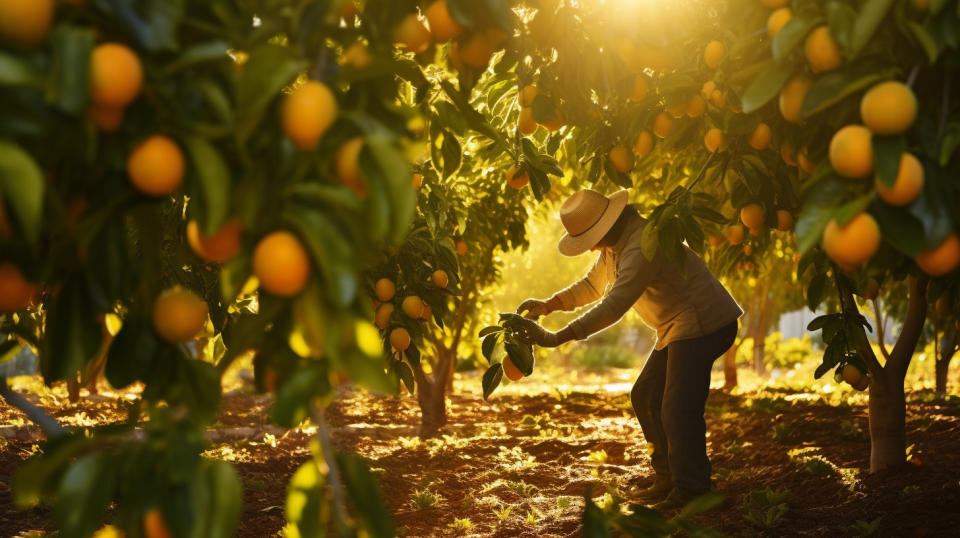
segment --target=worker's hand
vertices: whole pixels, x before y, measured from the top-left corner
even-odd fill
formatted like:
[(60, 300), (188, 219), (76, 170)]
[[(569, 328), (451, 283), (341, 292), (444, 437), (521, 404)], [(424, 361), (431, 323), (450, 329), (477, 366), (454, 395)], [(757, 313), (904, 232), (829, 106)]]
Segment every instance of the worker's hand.
[(558, 334), (547, 330), (538, 323), (528, 319), (519, 319), (511, 326), (517, 334), (519, 340), (527, 344), (537, 345), (543, 347), (555, 347), (560, 344)]
[(522, 302), (515, 313), (523, 315), (527, 318), (535, 320), (542, 316), (549, 314), (552, 310), (548, 301), (531, 298)]

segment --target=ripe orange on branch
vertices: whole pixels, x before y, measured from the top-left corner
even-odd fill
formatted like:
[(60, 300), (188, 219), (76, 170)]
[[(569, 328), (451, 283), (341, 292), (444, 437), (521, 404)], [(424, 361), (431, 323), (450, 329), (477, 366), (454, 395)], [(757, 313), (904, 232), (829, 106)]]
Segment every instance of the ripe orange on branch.
[(425, 304), (418, 296), (412, 295), (403, 299), (401, 306), (402, 311), (409, 317), (412, 319), (419, 319), (422, 315)]
[(808, 149), (805, 145), (797, 154), (797, 162), (800, 168), (806, 173), (811, 174), (815, 171), (815, 166), (809, 159)]
[(300, 241), (292, 232), (280, 230), (271, 233), (261, 239), (255, 248), (252, 259), (252, 267), (254, 275), (259, 279), (261, 287), (270, 293), (283, 297), (291, 297), (297, 294), (304, 288), (310, 275), (311, 267), (309, 256)]
[(168, 137), (161, 135), (153, 135), (142, 142), (134, 148), (128, 156), (127, 165), (128, 178), (137, 189), (146, 194), (154, 196), (164, 196), (172, 193), (181, 185), (184, 174), (184, 159), (181, 151), (176, 143)]
[(515, 365), (509, 356), (508, 356), (503, 359), (503, 368), (504, 372), (508, 379), (512, 381), (517, 381), (523, 378), (523, 374)]
[(798, 75), (788, 81), (781, 90), (778, 103), (781, 114), (784, 119), (792, 123), (799, 123), (802, 118), (801, 113), (802, 105), (807, 93), (812, 85), (812, 79), (803, 75)]
[(507, 181), (509, 186), (515, 189), (521, 189), (529, 183), (529, 174), (525, 171), (519, 173), (519, 169), (516, 165), (512, 165), (508, 170), (506, 174)]
[(706, 109), (706, 103), (703, 97), (699, 95), (692, 95), (686, 104), (686, 114), (688, 117), (695, 118), (702, 116)]
[(636, 156), (642, 158), (649, 154), (653, 147), (654, 141), (652, 136), (649, 131), (644, 130), (639, 134), (634, 146), (633, 151)]
[(532, 85), (528, 85), (523, 87), (518, 96), (518, 100), (521, 107), (532, 107), (534, 101), (536, 97), (539, 93), (539, 89)]
[(160, 510), (155, 508), (148, 511), (144, 517), (144, 535), (148, 538), (172, 538), (173, 535), (166, 523)]
[(486, 68), (492, 56), (496, 49), (486, 33), (477, 31), (473, 33), (459, 49), (459, 58), (468, 66), (479, 69)]
[(394, 42), (403, 49), (408, 52), (413, 52), (418, 54), (425, 51), (429, 47), (431, 40), (431, 35), (429, 31), (417, 15), (412, 13), (407, 15), (399, 22), (394, 30)]
[(916, 157), (909, 153), (904, 152), (901, 157), (898, 173), (893, 186), (889, 188), (878, 176), (875, 181), (875, 187), (878, 194), (887, 204), (894, 206), (902, 206), (910, 204), (918, 198), (923, 189), (924, 183), (924, 170), (922, 165)]
[(772, 40), (779, 32), (792, 18), (792, 12), (790, 8), (786, 7), (782, 7), (772, 12), (769, 17), (767, 23), (767, 31), (768, 35)]
[(745, 234), (744, 227), (739, 224), (735, 224), (728, 227), (726, 233), (726, 237), (728, 241), (731, 245), (737, 245), (741, 244), (744, 238)]
[(629, 99), (634, 102), (639, 102), (645, 99), (649, 92), (647, 80), (645, 76), (639, 74), (634, 77), (634, 83), (632, 92)]
[(934, 248), (921, 251), (917, 257), (916, 262), (920, 269), (932, 276), (942, 276), (951, 272), (960, 265), (960, 240), (956, 232), (951, 232), (941, 244)]
[(765, 123), (760, 122), (751, 134), (748, 140), (748, 144), (755, 149), (761, 151), (767, 148), (769, 145), (771, 137), (771, 128)]
[(873, 257), (880, 245), (880, 230), (876, 221), (869, 213), (861, 212), (844, 225), (840, 226), (835, 219), (831, 219), (824, 230), (822, 238), (822, 246), (828, 257), (845, 270), (852, 270), (857, 269)]
[(204, 235), (200, 230), (199, 224), (194, 220), (188, 222), (186, 232), (188, 243), (197, 256), (208, 261), (221, 263), (235, 256), (240, 251), (243, 226), (239, 219), (231, 218), (224, 222), (218, 230), (211, 236)]
[(206, 322), (209, 311), (207, 303), (192, 291), (177, 285), (162, 292), (154, 302), (152, 317), (154, 327), (160, 337), (169, 342), (180, 343), (192, 340), (203, 328)]
[(366, 182), (361, 173), (359, 167), (359, 157), (363, 147), (364, 141), (362, 137), (354, 137), (343, 144), (337, 151), (335, 158), (335, 167), (336, 175), (340, 183), (356, 193), (361, 198), (366, 198), (367, 194)]
[(309, 81), (294, 89), (284, 100), (281, 112), (281, 121), (284, 132), (300, 150), (309, 150), (315, 148), (323, 135), (335, 121), (337, 113), (337, 102), (333, 93), (326, 84), (316, 81)]
[(868, 90), (863, 97), (860, 104), (860, 110), (861, 118), (865, 126), (873, 132), (880, 135), (894, 135), (904, 132), (912, 126), (916, 117), (917, 109), (917, 102), (913, 91), (906, 85), (896, 81), (888, 81), (877, 85)]
[(709, 69), (717, 69), (725, 54), (725, 47), (720, 41), (714, 40), (706, 45), (704, 52), (704, 62)]
[(375, 324), (381, 329), (385, 329), (389, 326), (390, 320), (395, 310), (393, 303), (384, 303), (377, 307), (375, 314)]
[(395, 295), (396, 288), (394, 282), (387, 278), (381, 278), (376, 281), (374, 288), (377, 299), (382, 302), (390, 301)]
[(6, 42), (23, 47), (32, 47), (41, 43), (48, 33), (53, 17), (55, 9), (55, 0), (2, 0), (0, 4), (0, 42)]
[(704, 138), (704, 144), (707, 150), (712, 153), (717, 151), (723, 142), (723, 132), (718, 128), (710, 128), (707, 132)]
[(532, 107), (526, 106), (522, 106), (519, 113), (517, 127), (520, 133), (526, 136), (534, 133), (538, 127), (533, 115)]
[(811, 69), (814, 73), (820, 73), (834, 70), (842, 64), (843, 60), (839, 47), (831, 34), (828, 25), (821, 25), (810, 32), (805, 41), (804, 46), (806, 58)]
[(874, 168), (874, 154), (872, 144), (872, 133), (866, 128), (859, 125), (848, 125), (837, 131), (832, 138), (829, 147), (829, 158), (831, 165), (838, 174), (851, 179), (863, 178), (871, 174)]
[(433, 37), (437, 42), (446, 42), (459, 36), (463, 31), (463, 26), (452, 17), (449, 11), (446, 0), (437, 0), (430, 5), (426, 10), (425, 14)]
[(137, 97), (141, 90), (143, 82), (143, 71), (141, 63), (136, 54), (127, 46), (117, 43), (104, 43), (94, 48), (91, 54), (90, 63), (90, 98), (94, 104), (111, 108), (124, 108)]
[(402, 352), (409, 348), (411, 342), (411, 338), (409, 332), (405, 328), (399, 327), (392, 330), (389, 337), (390, 345), (397, 351)]
[(652, 130), (656, 136), (662, 139), (667, 137), (671, 133), (673, 120), (666, 112), (660, 112), (654, 119)]
[(432, 272), (431, 279), (434, 285), (440, 288), (446, 288), (449, 282), (449, 278), (447, 274), (444, 270), (439, 269)]
[(741, 208), (740, 213), (741, 220), (745, 226), (751, 230), (759, 230), (763, 228), (765, 223), (765, 213), (762, 206), (756, 203), (751, 203)]
[(616, 170), (622, 173), (628, 173), (633, 168), (634, 162), (634, 157), (628, 148), (622, 144), (618, 144), (611, 149), (608, 154), (608, 157)]
[(793, 216), (790, 212), (786, 210), (781, 209), (777, 211), (777, 229), (780, 231), (786, 232), (793, 229), (794, 220)]

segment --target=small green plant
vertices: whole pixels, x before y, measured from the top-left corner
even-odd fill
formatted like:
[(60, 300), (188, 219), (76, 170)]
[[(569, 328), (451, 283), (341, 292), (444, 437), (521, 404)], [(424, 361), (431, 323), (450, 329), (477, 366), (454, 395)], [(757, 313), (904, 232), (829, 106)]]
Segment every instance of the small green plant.
[(562, 509), (566, 510), (565, 509), (569, 508), (570, 504), (570, 498), (568, 497), (557, 497), (556, 501), (558, 508)]
[(541, 520), (543, 516), (541, 512), (532, 507), (530, 511), (529, 511), (525, 520), (526, 524), (532, 526), (537, 525)]
[(909, 485), (903, 488), (903, 494), (906, 495), (914, 495), (920, 492), (920, 487), (917, 485)]
[(777, 423), (771, 429), (771, 439), (777, 443), (786, 444), (792, 441), (794, 437), (794, 429), (793, 425), (786, 423)]
[(600, 450), (591, 452), (585, 457), (586, 461), (600, 465), (605, 465), (608, 459), (608, 455), (605, 450), (601, 449)]
[(733, 456), (740, 454), (743, 450), (744, 447), (742, 442), (737, 439), (733, 439), (722, 447), (724, 451)]
[(858, 520), (852, 524), (844, 528), (844, 535), (856, 537), (867, 537), (875, 535), (879, 529), (882, 517), (882, 516), (868, 522), (862, 520)]
[(509, 490), (525, 498), (533, 496), (538, 490), (538, 489), (535, 485), (529, 484), (522, 480), (520, 481), (505, 481), (504, 484)]
[(455, 531), (462, 532), (467, 531), (472, 527), (472, 523), (469, 518), (455, 518), (453, 522), (447, 525), (448, 527)]
[(493, 511), (494, 513), (500, 521), (505, 521), (509, 519), (512, 510), (512, 506), (506, 506), (500, 509), (494, 508)]
[(744, 497), (742, 505), (744, 512), (744, 519), (756, 526), (761, 528), (770, 529), (777, 527), (788, 510), (786, 500), (789, 492), (766, 489), (752, 491)]
[(819, 476), (832, 476), (836, 474), (836, 470), (830, 462), (821, 456), (811, 456), (804, 461), (803, 465), (803, 469), (812, 474)]
[(856, 422), (851, 420), (843, 420), (839, 426), (839, 434), (844, 438), (852, 440), (861, 440), (865, 438), (864, 432), (860, 425)]
[(443, 500), (442, 496), (428, 489), (424, 489), (420, 490), (416, 490), (412, 495), (412, 505), (418, 510), (424, 510), (435, 506)]

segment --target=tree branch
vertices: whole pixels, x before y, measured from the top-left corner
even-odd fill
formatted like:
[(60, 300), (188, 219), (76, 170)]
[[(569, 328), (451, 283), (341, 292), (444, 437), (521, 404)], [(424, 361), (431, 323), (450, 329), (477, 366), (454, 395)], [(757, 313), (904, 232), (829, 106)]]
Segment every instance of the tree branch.
[[(857, 352), (866, 363), (869, 371), (876, 377), (884, 376), (885, 372), (884, 366), (881, 365), (869, 343), (864, 327), (858, 325), (856, 329), (863, 338), (858, 338), (852, 343)], [(844, 315), (855, 313), (859, 315), (860, 313), (852, 294), (852, 290), (846, 288), (841, 281), (839, 267), (835, 264), (831, 263), (834, 277), (838, 292), (841, 305), (841, 309)]]
[(339, 522), (345, 527), (349, 521), (346, 508), (346, 504), (338, 465), (335, 456), (333, 443), (325, 419), (323, 410), (314, 404), (310, 404), (312, 418), (317, 426), (317, 437), (320, 442), (322, 455), (327, 466), (327, 480), (332, 494), (334, 506)]
[(43, 409), (31, 403), (21, 394), (16, 392), (9, 388), (6, 377), (0, 377), (0, 396), (10, 405), (18, 409), (26, 415), (29, 419), (40, 427), (48, 439), (59, 437), (66, 434), (68, 431)]
[(885, 344), (885, 322), (884, 315), (880, 306), (878, 297), (871, 299), (875, 313), (875, 322), (877, 326), (877, 333), (878, 347), (886, 362), (890, 360), (890, 355)]
[(901, 381), (905, 378), (906, 372), (922, 332), (926, 317), (927, 305), (926, 292), (929, 281), (929, 277), (925, 275), (921, 277), (909, 276), (909, 300), (906, 314), (899, 337), (891, 353), (891, 357), (887, 364), (896, 374)]

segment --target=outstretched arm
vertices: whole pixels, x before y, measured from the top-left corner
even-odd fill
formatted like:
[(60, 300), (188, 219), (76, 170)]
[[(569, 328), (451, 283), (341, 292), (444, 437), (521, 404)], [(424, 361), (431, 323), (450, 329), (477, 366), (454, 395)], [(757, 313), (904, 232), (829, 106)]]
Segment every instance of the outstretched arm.
[(518, 315), (526, 312), (526, 318), (535, 319), (555, 311), (570, 311), (584, 305), (592, 303), (599, 299), (607, 283), (607, 263), (609, 263), (609, 256), (605, 253), (601, 253), (592, 267), (583, 278), (555, 294), (547, 300), (528, 299), (521, 303), (517, 310)]

